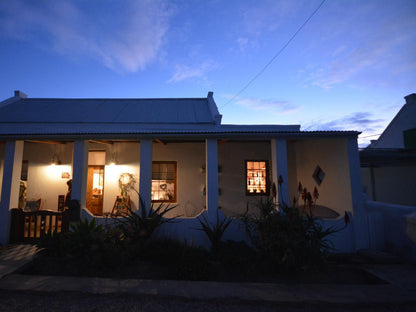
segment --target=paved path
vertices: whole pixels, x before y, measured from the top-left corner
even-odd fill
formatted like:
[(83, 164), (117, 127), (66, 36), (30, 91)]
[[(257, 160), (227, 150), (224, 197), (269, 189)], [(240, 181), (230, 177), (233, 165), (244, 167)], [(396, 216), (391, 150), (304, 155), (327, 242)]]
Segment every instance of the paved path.
[(12, 273), (30, 262), (33, 258), (37, 251), (37, 247), (33, 245), (27, 244), (18, 244), (16, 245), (10, 245), (3, 249), (0, 253), (0, 279), (9, 274)]
[(301, 284), (238, 283), (202, 282), (157, 280), (123, 279), (71, 277), (47, 276), (36, 276), (13, 274), (0, 279), (0, 290), (12, 290), (52, 292), (62, 292), (69, 291), (98, 294), (110, 294), (117, 293), (171, 296), (193, 299), (216, 299), (233, 298), (258, 301), (283, 302), (315, 302), (346, 303), (409, 302), (414, 301), (416, 304), (416, 290), (408, 290), (390, 284), (368, 285)]
[(0, 255), (0, 290), (5, 291), (40, 292), (46, 292), (52, 294), (67, 292), (113, 295), (136, 295), (141, 296), (152, 295), (200, 300), (218, 300), (231, 299), (279, 303), (325, 302), (329, 304), (345, 304), (416, 303), (416, 267), (408, 265), (369, 265), (367, 269), (387, 282), (386, 284), (366, 285), (325, 284), (288, 284), (244, 283), (201, 282), (160, 280), (123, 279), (26, 275), (11, 273), (31, 260), (36, 252), (36, 247), (29, 245), (15, 245)]

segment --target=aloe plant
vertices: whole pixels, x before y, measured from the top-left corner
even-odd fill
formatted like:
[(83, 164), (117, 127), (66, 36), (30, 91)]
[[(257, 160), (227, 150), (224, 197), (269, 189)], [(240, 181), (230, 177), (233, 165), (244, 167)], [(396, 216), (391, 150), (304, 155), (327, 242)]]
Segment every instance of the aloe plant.
[(219, 215), (217, 210), (216, 223), (214, 224), (209, 222), (203, 213), (198, 220), (201, 226), (202, 227), (196, 230), (204, 231), (211, 243), (211, 251), (215, 253), (218, 249), (223, 235), (226, 230), (231, 223), (232, 219), (226, 217), (220, 220)]
[(151, 237), (155, 230), (163, 224), (166, 223), (173, 222), (178, 216), (169, 218), (164, 216), (169, 212), (177, 207), (177, 205), (172, 206), (161, 203), (156, 207), (152, 204), (148, 208), (143, 200), (139, 195), (140, 204), (140, 208), (138, 212), (133, 211), (130, 207), (126, 207), (126, 212), (122, 213), (123, 218), (117, 218), (116, 221), (120, 224), (124, 231), (127, 236), (134, 240), (142, 239), (145, 240)]

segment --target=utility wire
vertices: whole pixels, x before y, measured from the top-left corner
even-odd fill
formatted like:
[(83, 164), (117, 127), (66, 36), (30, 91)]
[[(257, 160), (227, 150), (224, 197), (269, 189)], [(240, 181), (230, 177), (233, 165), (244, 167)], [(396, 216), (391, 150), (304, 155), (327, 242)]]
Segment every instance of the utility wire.
[(251, 80), (243, 86), (244, 87), (227, 102), (219, 108), (222, 108), (229, 104), (229, 103), (233, 101), (243, 92), (261, 75), (273, 62), (285, 49), (310, 20), (317, 12), (325, 2), (327, 0), (323, 0), (307, 19), (297, 30), (294, 34), (286, 43), (272, 58)]

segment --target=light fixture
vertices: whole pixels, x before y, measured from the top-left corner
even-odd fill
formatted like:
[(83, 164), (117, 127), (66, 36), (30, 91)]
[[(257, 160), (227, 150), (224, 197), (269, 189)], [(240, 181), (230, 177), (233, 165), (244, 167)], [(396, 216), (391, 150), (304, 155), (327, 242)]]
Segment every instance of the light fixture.
[(57, 154), (55, 154), (57, 153), (53, 154), (51, 161), (51, 165), (53, 166), (57, 165), (61, 165), (62, 163)]
[(114, 166), (119, 164), (119, 163), (117, 159), (117, 148), (115, 142), (114, 142), (111, 149), (112, 153), (111, 154), (110, 163), (109, 161), (110, 166)]
[(117, 159), (115, 151), (114, 153), (113, 151), (112, 156), (110, 160), (110, 166), (114, 166), (118, 164), (118, 160)]

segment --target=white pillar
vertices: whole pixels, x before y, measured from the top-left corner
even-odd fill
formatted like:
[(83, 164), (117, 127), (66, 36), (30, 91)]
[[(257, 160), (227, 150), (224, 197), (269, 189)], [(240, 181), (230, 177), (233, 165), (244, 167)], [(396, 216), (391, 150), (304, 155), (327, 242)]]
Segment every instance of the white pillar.
[(218, 194), (218, 144), (216, 139), (206, 139), (206, 205), (208, 213), (208, 221), (215, 224), (218, 211), (218, 203), (219, 199)]
[(357, 140), (354, 136), (354, 138), (348, 138), (347, 143), (348, 157), (350, 174), (351, 192), (353, 208), (353, 215), (352, 222), (354, 234), (354, 249), (356, 250), (369, 248), (369, 241), (367, 220), (367, 216), (364, 210), (363, 191), (361, 179), (360, 163), (359, 156)]
[(2, 186), (1, 193), (2, 194), (0, 204), (0, 244), (4, 245), (8, 243), (10, 228), (10, 208), (17, 208), (18, 206), (21, 172), (23, 154), (24, 142), (22, 141), (7, 141), (6, 143)]
[[(290, 206), (291, 204), (289, 197), (289, 187), (288, 174), (287, 151), (287, 143), (285, 139), (272, 139), (271, 142), (272, 166), (272, 183), (274, 182), (276, 186), (277, 194), (279, 203), (284, 203)], [(283, 181), (279, 191), (279, 186), (278, 182), (279, 180), (279, 176), (281, 176)]]
[(72, 186), (71, 199), (79, 201), (81, 209), (86, 207), (86, 191), (87, 187), (88, 167), (88, 141), (82, 140), (78, 140), (74, 142), (73, 161), (73, 177)]
[(151, 203), (151, 192), (152, 170), (152, 140), (140, 140), (140, 166), (139, 189), (140, 199), (144, 202), (145, 207), (142, 207), (141, 202), (139, 205), (140, 209), (150, 207)]

